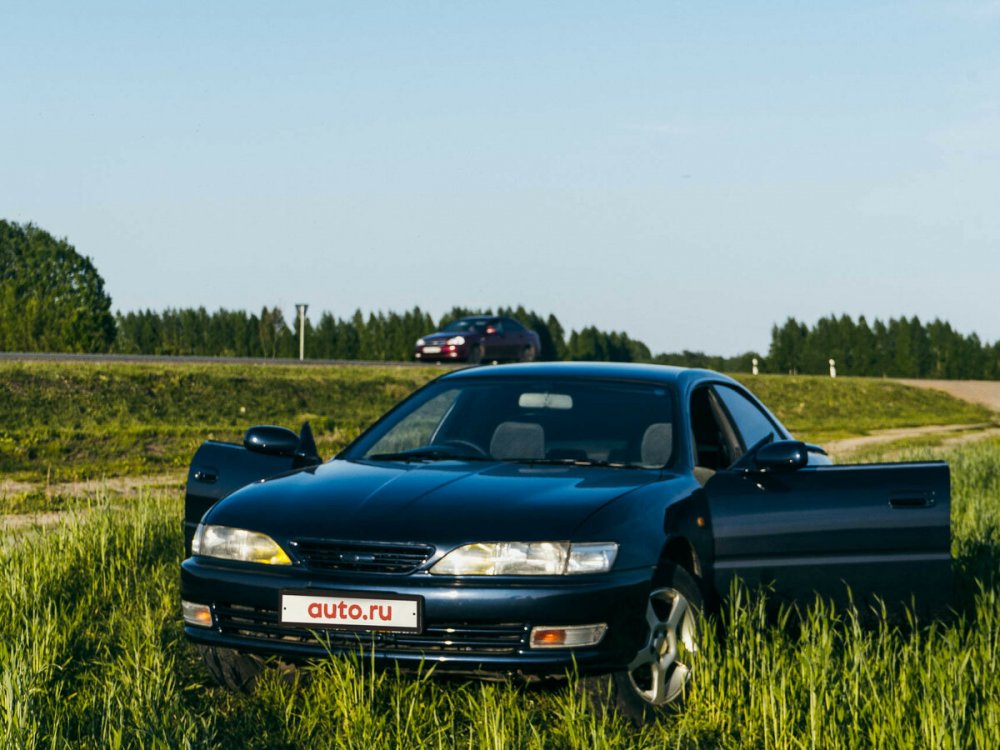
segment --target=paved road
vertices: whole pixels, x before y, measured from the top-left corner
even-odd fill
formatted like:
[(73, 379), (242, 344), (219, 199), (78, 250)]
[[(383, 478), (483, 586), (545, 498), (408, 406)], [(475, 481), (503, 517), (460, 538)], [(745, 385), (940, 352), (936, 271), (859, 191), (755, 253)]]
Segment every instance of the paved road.
[[(303, 361), (284, 358), (253, 358), (155, 355), (95, 354), (35, 353), (0, 352), (0, 361), (88, 362), (97, 363), (142, 363), (165, 364), (232, 364), (255, 365), (306, 366), (329, 366), (334, 365), (372, 367), (423, 367), (436, 366), (429, 363), (416, 362), (319, 359), (307, 359)], [(447, 369), (455, 365), (440, 365)]]

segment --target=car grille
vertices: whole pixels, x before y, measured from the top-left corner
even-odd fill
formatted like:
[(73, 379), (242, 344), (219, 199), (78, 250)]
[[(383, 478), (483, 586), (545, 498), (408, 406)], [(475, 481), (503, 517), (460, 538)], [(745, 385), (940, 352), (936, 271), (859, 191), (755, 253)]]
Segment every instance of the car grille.
[(293, 549), (308, 567), (319, 570), (390, 574), (405, 574), (413, 572), (422, 565), (433, 555), (435, 547), (427, 545), (400, 543), (361, 542), (315, 539), (299, 539), (292, 542)]
[(215, 612), (218, 625), (222, 632), (231, 635), (271, 642), (278, 641), (316, 647), (359, 651), (372, 648), (377, 652), (437, 653), (492, 656), (499, 655), (512, 655), (527, 647), (528, 626), (522, 623), (508, 623), (486, 626), (465, 623), (441, 624), (426, 627), (423, 633), (360, 632), (318, 629), (314, 630), (280, 624), (277, 610), (251, 607), (234, 604), (216, 604)]

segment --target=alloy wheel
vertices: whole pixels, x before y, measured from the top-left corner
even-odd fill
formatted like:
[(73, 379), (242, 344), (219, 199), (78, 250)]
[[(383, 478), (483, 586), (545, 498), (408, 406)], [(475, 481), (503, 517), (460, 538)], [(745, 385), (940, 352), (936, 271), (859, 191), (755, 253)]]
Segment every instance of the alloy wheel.
[(681, 697), (691, 677), (691, 660), (697, 651), (695, 610), (683, 593), (674, 588), (656, 589), (651, 593), (647, 604), (646, 621), (649, 631), (648, 641), (628, 666), (628, 678), (637, 695), (650, 705), (661, 706), (673, 703)]

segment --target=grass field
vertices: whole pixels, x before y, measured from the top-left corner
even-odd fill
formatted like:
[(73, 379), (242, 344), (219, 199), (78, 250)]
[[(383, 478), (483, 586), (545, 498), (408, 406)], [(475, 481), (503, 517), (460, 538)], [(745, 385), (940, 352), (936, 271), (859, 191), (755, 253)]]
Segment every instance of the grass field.
[[(193, 649), (183, 641), (178, 605), (178, 565), (182, 556), (180, 488), (123, 494), (101, 486), (79, 498), (62, 522), (43, 529), (0, 532), (0, 747), (229, 747), (656, 748), (1000, 747), (1000, 473), (1000, 440), (944, 450), (924, 446), (903, 458), (946, 457), (952, 465), (952, 526), (958, 588), (955, 617), (936, 622), (860, 624), (852, 615), (829, 612), (820, 602), (806, 609), (800, 628), (781, 627), (768, 620), (758, 597), (743, 596), (723, 611), (728, 637), (703, 639), (695, 681), (684, 711), (639, 731), (613, 716), (597, 716), (572, 688), (459, 682), (372, 672), (356, 661), (334, 660), (302, 671), (295, 682), (268, 676), (253, 694), (233, 696), (209, 684)], [(47, 461), (67, 464), (58, 471), (96, 476), (181, 467), (206, 430), (235, 439), (249, 423), (313, 420), (328, 454), (373, 415), (438, 370), (317, 371), (312, 368), (263, 368), (33, 365), (0, 367), (3, 471), (26, 477), (45, 476)], [(768, 377), (746, 381), (798, 434), (811, 439), (884, 427), (989, 421), (992, 416), (960, 402), (874, 380)], [(34, 456), (22, 451), (25, 435), (34, 436)], [(145, 439), (166, 447), (148, 456)]]
[(305, 671), (295, 683), (269, 677), (252, 695), (232, 696), (208, 684), (192, 648), (183, 642), (178, 611), (177, 566), (181, 558), (180, 503), (176, 496), (143, 496), (127, 507), (108, 506), (99, 496), (73, 520), (44, 532), (5, 538), (0, 579), (0, 747), (476, 747), (716, 747), (741, 748), (866, 747), (997, 747), (1000, 737), (1000, 579), (1000, 442), (987, 442), (949, 452), (954, 478), (954, 545), (960, 588), (955, 619), (897, 627), (884, 622), (866, 625), (813, 604), (799, 629), (768, 624), (758, 598), (742, 598), (724, 612), (729, 636), (704, 639), (686, 710), (638, 732), (614, 717), (596, 716), (571, 687), (539, 689), (513, 684), (467, 683), (366, 672), (357, 662), (333, 661)]

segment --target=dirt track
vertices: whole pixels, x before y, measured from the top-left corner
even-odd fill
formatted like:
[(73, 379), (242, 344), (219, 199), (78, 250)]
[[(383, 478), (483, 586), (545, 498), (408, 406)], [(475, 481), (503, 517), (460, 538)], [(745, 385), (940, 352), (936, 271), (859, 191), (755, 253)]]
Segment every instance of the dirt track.
[[(841, 456), (863, 449), (910, 438), (932, 435), (942, 435), (941, 445), (954, 445), (1000, 435), (1000, 428), (987, 424), (972, 425), (934, 425), (919, 427), (890, 429), (875, 432), (869, 435), (829, 442), (825, 447), (832, 456)], [(898, 379), (898, 381), (908, 386), (942, 391), (954, 397), (981, 405), (1000, 414), (1000, 381)]]
[[(73, 497), (93, 497), (134, 499), (142, 493), (157, 490), (176, 490), (179, 498), (184, 482), (184, 475), (179, 473), (143, 476), (117, 477), (95, 480), (47, 484), (43, 482), (22, 482), (10, 480), (0, 480), (0, 497), (22, 493), (43, 492), (51, 498), (60, 496)], [(87, 512), (83, 507), (68, 510), (38, 511), (23, 513), (0, 513), (0, 532), (47, 527), (73, 516), (79, 516)]]
[(827, 442), (823, 446), (831, 456), (843, 456), (865, 448), (869, 448), (911, 438), (932, 435), (941, 436), (940, 446), (951, 446), (983, 439), (1000, 435), (1000, 428), (984, 424), (977, 425), (933, 425), (909, 428), (897, 428), (878, 431), (868, 435)]

